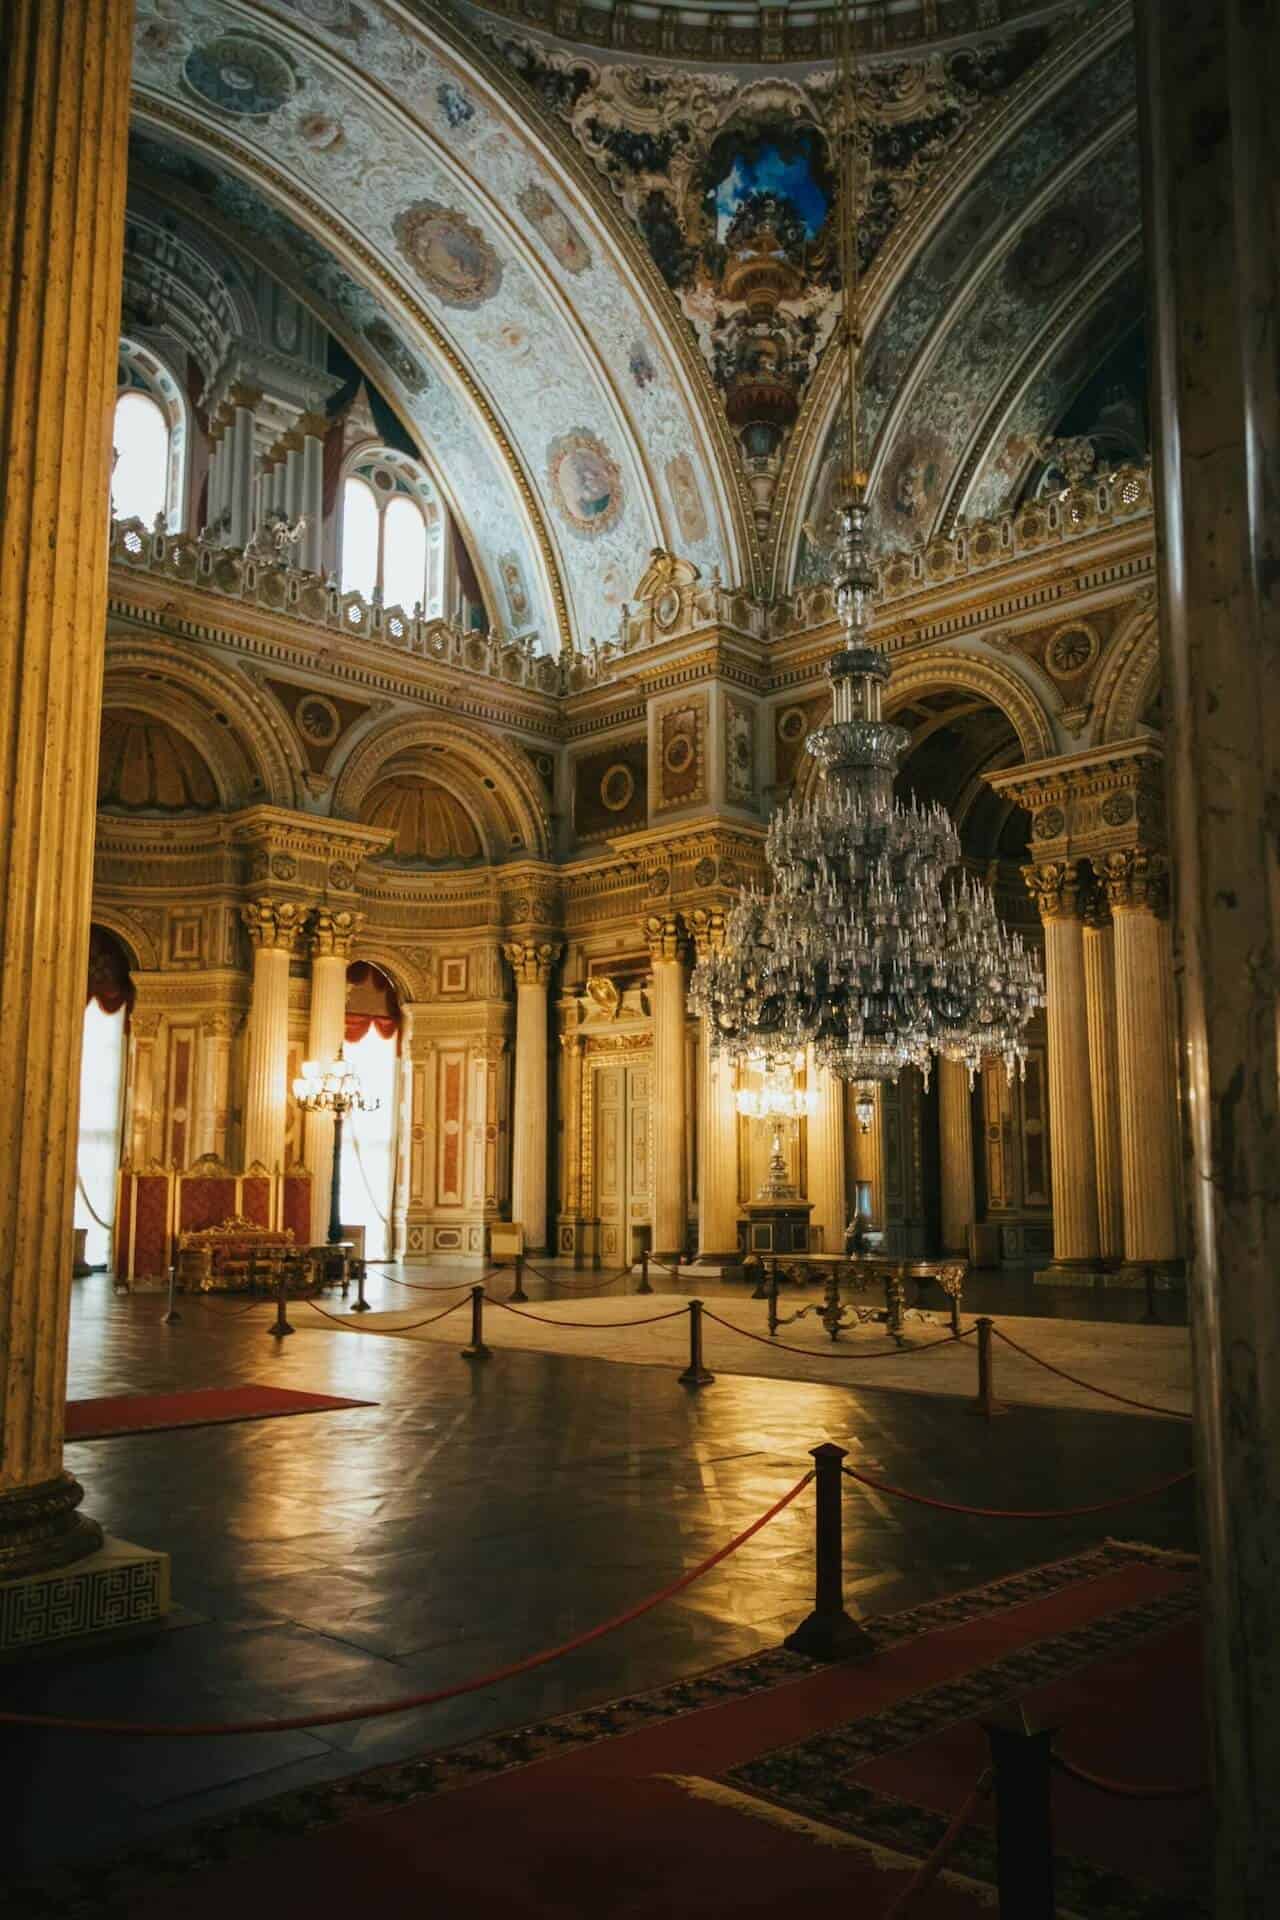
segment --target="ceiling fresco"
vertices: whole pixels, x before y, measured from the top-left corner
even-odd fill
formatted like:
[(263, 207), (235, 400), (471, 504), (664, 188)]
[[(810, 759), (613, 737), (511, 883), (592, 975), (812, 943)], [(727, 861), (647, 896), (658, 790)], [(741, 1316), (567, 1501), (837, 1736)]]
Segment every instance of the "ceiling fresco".
[[(144, 117), (167, 117), (234, 160), (216, 190), (228, 215), (274, 236), (388, 366), (400, 365), (393, 384), (436, 468), (450, 474), (460, 516), (489, 552), (513, 547), (512, 499), (528, 488), (539, 510), (535, 528), (525, 505), (517, 508), (544, 634), (555, 640), (538, 576), (559, 578), (574, 638), (609, 637), (654, 545), (673, 546), (705, 570), (738, 580), (749, 567), (720, 465), (715, 426), (611, 238), (496, 95), (428, 39), (426, 28), (367, 0), (276, 0), (259, 6), (216, 0), (139, 0), (134, 81)], [(509, 437), (520, 467), (515, 485), (495, 486), (494, 455), (460, 367)], [(543, 565), (532, 564), (539, 533), (548, 550)], [(280, 184), (270, 198), (246, 175)], [(282, 198), (294, 197), (295, 220), (280, 211)]]
[[(1123, 40), (1079, 71), (991, 157), (916, 254), (873, 323), (865, 352), (860, 421), (863, 444), (872, 449), (872, 493), (877, 535), (888, 547), (906, 547), (939, 523), (965, 468), (983, 478), (964, 498), (966, 513), (998, 510), (1001, 475), (976, 440), (1019, 364), (1034, 359), (1037, 342), (1080, 323), (1081, 289), (1094, 271), (1127, 271), (1140, 222), (1132, 40)], [(822, 577), (831, 506), (843, 460), (839, 422), (831, 422), (791, 540), (798, 553), (793, 577), (804, 584)], [(1047, 369), (1034, 402), (1024, 404), (1018, 421), (997, 427), (1004, 434), (1044, 431), (1069, 403), (1072, 387), (1047, 388)], [(1075, 384), (1089, 371), (1087, 353), (1058, 360), (1059, 381), (1083, 359)]]

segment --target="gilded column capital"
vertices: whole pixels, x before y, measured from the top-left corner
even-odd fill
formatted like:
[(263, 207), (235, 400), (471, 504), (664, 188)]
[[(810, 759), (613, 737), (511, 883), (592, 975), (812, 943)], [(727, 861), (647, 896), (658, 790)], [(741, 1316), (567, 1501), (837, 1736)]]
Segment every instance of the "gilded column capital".
[(1112, 924), (1111, 906), (1105, 888), (1097, 878), (1095, 873), (1094, 881), (1083, 888), (1081, 896), (1081, 913), (1086, 926), (1092, 930), (1100, 932), (1110, 928)]
[(366, 916), (361, 911), (321, 907), (314, 912), (310, 932), (310, 947), (313, 958), (333, 956), (349, 959), (351, 946), (364, 924)]
[(646, 919), (644, 931), (652, 961), (686, 961), (689, 944), (681, 919), (676, 913), (661, 915), (651, 915)]
[(1112, 911), (1146, 911), (1161, 917), (1167, 912), (1169, 903), (1169, 869), (1167, 856), (1144, 847), (1136, 847), (1113, 852), (1093, 859), (1093, 867)]
[(1080, 918), (1082, 892), (1077, 863), (1060, 861), (1022, 867), (1023, 878), (1043, 921)]
[(704, 909), (698, 908), (689, 913), (688, 920), (697, 958), (701, 960), (721, 950), (724, 944), (726, 929), (726, 915), (723, 909)]
[(291, 953), (296, 952), (308, 910), (297, 902), (261, 899), (242, 904), (241, 912), (254, 949), (281, 949)]
[(560, 942), (515, 941), (504, 944), (503, 950), (517, 985), (538, 985), (545, 988), (549, 985), (552, 970), (561, 952)]

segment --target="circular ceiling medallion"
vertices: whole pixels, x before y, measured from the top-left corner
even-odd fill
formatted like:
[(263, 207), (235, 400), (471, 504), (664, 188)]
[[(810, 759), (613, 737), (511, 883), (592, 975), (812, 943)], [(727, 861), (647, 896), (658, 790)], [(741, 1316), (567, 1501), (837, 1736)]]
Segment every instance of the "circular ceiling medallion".
[(662, 630), (668, 630), (675, 625), (680, 613), (680, 592), (674, 585), (668, 585), (657, 597), (654, 603), (654, 621)]
[(1051, 672), (1059, 678), (1069, 678), (1084, 671), (1093, 663), (1099, 652), (1098, 638), (1091, 628), (1080, 622), (1059, 630), (1051, 636), (1046, 651), (1046, 660)]
[(624, 763), (615, 763), (607, 769), (601, 781), (599, 791), (601, 802), (610, 812), (620, 812), (628, 806), (635, 794), (635, 780), (632, 771)]
[(340, 715), (332, 702), (322, 695), (310, 694), (299, 701), (295, 716), (298, 730), (309, 744), (323, 746), (331, 744), (337, 737), (341, 729)]
[(225, 113), (251, 117), (264, 117), (274, 112), (292, 97), (297, 89), (297, 76), (287, 57), (271, 45), (249, 34), (225, 33), (191, 49), (182, 71), (188, 88), (204, 102)]
[(599, 438), (584, 428), (553, 439), (548, 449), (547, 477), (550, 491), (560, 513), (575, 530), (593, 536), (604, 533), (617, 522), (622, 510), (622, 485), (619, 467)]
[(778, 737), (787, 743), (793, 743), (803, 737), (807, 730), (807, 716), (801, 707), (790, 707), (780, 712), (777, 722)]
[(673, 735), (666, 745), (664, 756), (664, 762), (668, 770), (675, 774), (683, 774), (693, 762), (695, 751), (694, 742), (687, 732), (680, 732)]

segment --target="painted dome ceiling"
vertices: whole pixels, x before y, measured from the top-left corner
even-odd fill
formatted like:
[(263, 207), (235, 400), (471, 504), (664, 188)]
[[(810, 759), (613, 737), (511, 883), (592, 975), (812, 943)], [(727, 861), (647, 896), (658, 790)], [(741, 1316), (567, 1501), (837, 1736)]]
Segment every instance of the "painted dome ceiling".
[(360, 813), (364, 823), (392, 830), (394, 837), (384, 857), (400, 862), (436, 865), (470, 862), (485, 857), (486, 850), (479, 829), (463, 802), (446, 788), (426, 778), (405, 771), (378, 783), (367, 797)]
[[(539, 27), (540, 0), (466, 9), (375, 0), (138, 0), (133, 165), (138, 186), (281, 280), (384, 394), (432, 471), (484, 578), (486, 601), (549, 648), (611, 637), (655, 546), (769, 597), (821, 576), (837, 472), (840, 308), (831, 67), (725, 50), (718, 65), (679, 43), (619, 52), (618, 39), (665, 13), (556, 8), (560, 41)], [(881, 539), (895, 547), (1007, 505), (1040, 462), (1057, 425), (1132, 325), (1140, 258), (1132, 26), (1126, 0), (1099, 0), (1089, 9), (1015, 0), (885, 0), (865, 15), (859, 85), (863, 191), (857, 217), (865, 380), (862, 419)], [(772, 33), (777, 9), (681, 7), (688, 31)], [(786, 12), (786, 32), (829, 30), (821, 7)]]
[(183, 812), (212, 810), (219, 806), (219, 793), (212, 772), (198, 749), (176, 728), (139, 710), (107, 707), (103, 714), (98, 779), (98, 805), (126, 812)]

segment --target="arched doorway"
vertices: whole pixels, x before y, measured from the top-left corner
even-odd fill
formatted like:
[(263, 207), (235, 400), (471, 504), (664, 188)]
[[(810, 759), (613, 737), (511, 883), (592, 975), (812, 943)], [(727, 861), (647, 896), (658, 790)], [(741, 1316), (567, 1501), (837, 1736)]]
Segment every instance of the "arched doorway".
[(399, 1097), (400, 1004), (392, 980), (374, 964), (361, 961), (348, 966), (343, 1058), (358, 1076), (365, 1095), (378, 1103), (371, 1111), (356, 1111), (349, 1115), (343, 1129), (341, 1186), (343, 1225), (364, 1227), (365, 1258), (379, 1262), (392, 1257)]
[(121, 1146), (129, 1011), (134, 997), (129, 957), (118, 937), (96, 923), (91, 927), (81, 1070), (74, 1227), (86, 1231), (84, 1263), (92, 1269), (110, 1264)]

